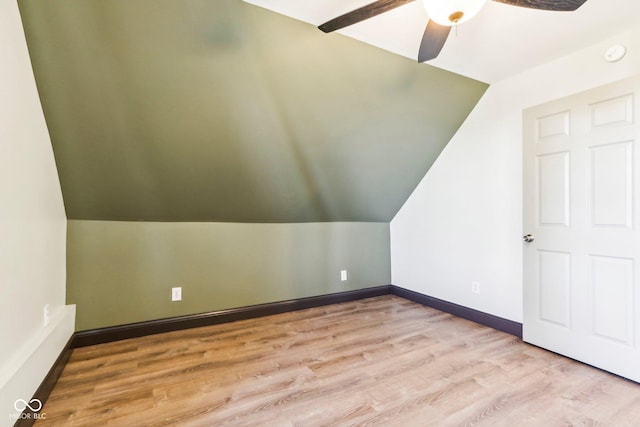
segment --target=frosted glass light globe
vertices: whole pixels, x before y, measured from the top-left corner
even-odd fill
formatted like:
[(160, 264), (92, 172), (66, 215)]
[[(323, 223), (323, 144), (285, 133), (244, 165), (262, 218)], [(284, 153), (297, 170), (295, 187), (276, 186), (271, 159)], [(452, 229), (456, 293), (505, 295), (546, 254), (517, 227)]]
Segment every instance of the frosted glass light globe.
[(462, 23), (468, 20), (477, 14), (485, 4), (487, 0), (422, 0), (430, 19), (441, 25), (450, 26)]

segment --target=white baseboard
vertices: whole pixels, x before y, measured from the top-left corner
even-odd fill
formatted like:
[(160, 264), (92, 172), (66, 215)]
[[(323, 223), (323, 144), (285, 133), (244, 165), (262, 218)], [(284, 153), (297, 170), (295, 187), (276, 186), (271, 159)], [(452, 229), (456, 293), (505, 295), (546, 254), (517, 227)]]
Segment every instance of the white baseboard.
[[(23, 345), (12, 359), (0, 368), (0, 427), (13, 426), (22, 412), (15, 409), (16, 400), (21, 399), (25, 402), (29, 402), (62, 351), (74, 332), (75, 326), (75, 305), (69, 305), (58, 308), (52, 315), (50, 324), (36, 333)], [(24, 406), (21, 401), (18, 406)]]

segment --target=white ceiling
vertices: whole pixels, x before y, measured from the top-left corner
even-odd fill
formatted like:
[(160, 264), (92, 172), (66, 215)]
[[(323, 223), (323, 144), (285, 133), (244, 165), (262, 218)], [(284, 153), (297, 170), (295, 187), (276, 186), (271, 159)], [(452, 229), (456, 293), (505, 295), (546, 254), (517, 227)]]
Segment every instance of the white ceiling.
[[(489, 1), (476, 17), (458, 27), (457, 36), (453, 29), (440, 55), (429, 64), (485, 82), (492, 83), (598, 42), (640, 22), (640, 0), (589, 0), (575, 12), (548, 12), (517, 7)], [(412, 59), (416, 59), (422, 34), (428, 20), (426, 11), (419, 0), (339, 31), (343, 34), (367, 43)], [(251, 3), (317, 26), (322, 23), (373, 1), (367, 0), (244, 0)], [(326, 37), (336, 36), (326, 33)]]

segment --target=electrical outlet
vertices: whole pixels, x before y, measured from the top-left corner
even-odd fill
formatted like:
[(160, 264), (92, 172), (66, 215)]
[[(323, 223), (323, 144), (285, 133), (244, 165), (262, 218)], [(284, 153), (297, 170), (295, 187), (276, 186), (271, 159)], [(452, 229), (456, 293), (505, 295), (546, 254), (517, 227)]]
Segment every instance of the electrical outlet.
[(340, 275), (341, 282), (342, 281), (347, 281), (347, 270), (341, 270)]
[(172, 302), (179, 301), (183, 300), (182, 299), (182, 288), (180, 287), (173, 287), (172, 290), (171, 298)]
[(476, 294), (480, 294), (480, 283), (476, 281), (472, 281), (471, 284), (471, 291)]
[(45, 304), (43, 311), (43, 323), (46, 328), (49, 325), (50, 321), (50, 306), (49, 304)]

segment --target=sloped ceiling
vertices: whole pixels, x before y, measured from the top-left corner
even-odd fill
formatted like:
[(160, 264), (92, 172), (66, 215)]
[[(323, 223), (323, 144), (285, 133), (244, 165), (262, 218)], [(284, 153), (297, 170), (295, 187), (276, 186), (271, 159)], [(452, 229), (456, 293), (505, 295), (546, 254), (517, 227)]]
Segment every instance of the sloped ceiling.
[[(451, 33), (440, 55), (428, 64), (492, 84), (513, 75), (585, 48), (637, 25), (640, 18), (640, 0), (588, 0), (575, 12), (554, 12), (513, 6), (495, 1), (488, 1), (476, 17), (458, 26), (455, 32)], [(416, 60), (422, 33), (429, 18), (421, 0), (416, 0), (388, 12), (343, 29), (340, 33), (409, 58)], [(374, 1), (369, 0), (245, 0), (252, 3), (314, 25), (318, 25), (330, 19)], [(549, 0), (560, 4), (564, 0)]]
[(486, 89), (483, 83), (413, 61), (341, 36), (327, 37), (311, 25), (235, 0), (21, 0), (20, 8), (39, 91), (53, 146), (69, 219), (173, 221), (284, 222), (339, 221), (390, 221)]

